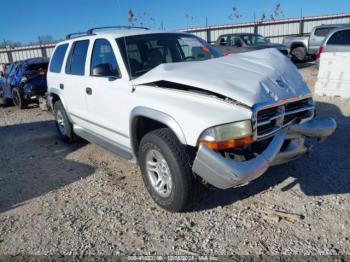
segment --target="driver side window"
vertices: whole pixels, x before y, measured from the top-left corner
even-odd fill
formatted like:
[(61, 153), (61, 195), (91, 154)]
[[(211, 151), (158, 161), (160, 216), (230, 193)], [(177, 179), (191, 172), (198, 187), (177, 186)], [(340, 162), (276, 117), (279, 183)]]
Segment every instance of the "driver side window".
[[(94, 43), (92, 54), (90, 69), (90, 75), (95, 76), (109, 76), (120, 77), (120, 72), (115, 55), (114, 54), (112, 47), (109, 41), (105, 39), (97, 39)], [(100, 74), (96, 74), (96, 70), (97, 68), (101, 68), (105, 70), (100, 71), (99, 70)]]
[(236, 47), (240, 47), (242, 46), (240, 38), (236, 36), (231, 36), (230, 40), (231, 44), (231, 46)]

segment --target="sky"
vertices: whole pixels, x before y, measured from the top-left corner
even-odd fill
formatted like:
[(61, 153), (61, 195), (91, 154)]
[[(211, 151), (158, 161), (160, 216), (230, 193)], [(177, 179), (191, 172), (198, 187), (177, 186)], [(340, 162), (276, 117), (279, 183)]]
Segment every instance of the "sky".
[[(350, 0), (240, 0), (177, 0), (173, 1), (167, 0), (30, 0), (0, 0), (0, 12), (1, 16), (0, 33), (0, 42), (5, 40), (12, 41), (18, 41), (24, 44), (30, 42), (37, 41), (39, 35), (49, 35), (56, 39), (63, 39), (67, 33), (84, 31), (92, 27), (114, 25), (128, 25), (128, 12), (131, 8), (135, 18), (143, 19), (145, 26), (155, 28), (163, 28), (167, 30), (171, 30), (205, 25), (207, 20), (209, 25), (254, 21), (254, 13), (257, 20), (266, 12), (266, 17), (270, 17), (275, 8), (276, 4), (280, 3), (282, 12), (277, 18), (285, 18), (300, 17), (301, 9), (303, 16), (321, 15), (350, 12)], [(233, 7), (237, 8), (235, 14), (238, 18), (234, 16), (229, 17), (233, 12)]]

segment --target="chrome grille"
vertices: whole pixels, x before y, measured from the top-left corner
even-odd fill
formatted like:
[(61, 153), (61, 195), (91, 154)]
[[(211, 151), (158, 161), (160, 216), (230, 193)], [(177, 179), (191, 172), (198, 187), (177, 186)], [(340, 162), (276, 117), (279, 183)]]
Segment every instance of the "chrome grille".
[(259, 140), (267, 138), (275, 134), (279, 130), (287, 125), (299, 123), (307, 120), (312, 118), (314, 114), (314, 106), (313, 102), (311, 98), (306, 98), (298, 100), (292, 99), (285, 101), (281, 103), (270, 105), (257, 106), (254, 111), (254, 120), (253, 122), (255, 139)]

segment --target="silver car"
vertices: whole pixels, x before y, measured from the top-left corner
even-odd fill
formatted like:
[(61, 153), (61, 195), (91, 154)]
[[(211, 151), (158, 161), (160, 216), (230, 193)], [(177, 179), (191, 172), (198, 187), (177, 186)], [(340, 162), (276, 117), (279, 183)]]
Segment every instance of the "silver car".
[(318, 67), (319, 65), (319, 60), (322, 53), (331, 52), (350, 52), (350, 24), (349, 26), (340, 28), (337, 28), (330, 31), (325, 38), (317, 53), (317, 59), (316, 63)]

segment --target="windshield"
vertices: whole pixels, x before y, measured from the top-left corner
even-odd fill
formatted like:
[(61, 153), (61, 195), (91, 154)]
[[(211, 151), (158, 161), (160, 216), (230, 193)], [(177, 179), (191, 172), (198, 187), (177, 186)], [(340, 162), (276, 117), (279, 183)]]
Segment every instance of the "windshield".
[(245, 43), (245, 44), (249, 45), (253, 45), (268, 44), (269, 42), (270, 41), (266, 38), (260, 35), (250, 34), (252, 35), (243, 35), (242, 38)]
[(117, 42), (123, 56), (126, 66), (130, 65), (129, 72), (132, 78), (137, 77), (147, 72), (162, 63), (169, 63), (191, 61), (199, 61), (214, 58), (221, 56), (221, 53), (217, 50), (198, 37), (185, 34), (168, 33), (162, 33), (160, 34), (151, 34), (132, 36), (117, 39)]

